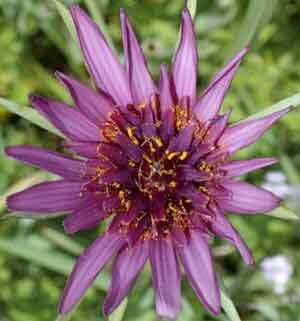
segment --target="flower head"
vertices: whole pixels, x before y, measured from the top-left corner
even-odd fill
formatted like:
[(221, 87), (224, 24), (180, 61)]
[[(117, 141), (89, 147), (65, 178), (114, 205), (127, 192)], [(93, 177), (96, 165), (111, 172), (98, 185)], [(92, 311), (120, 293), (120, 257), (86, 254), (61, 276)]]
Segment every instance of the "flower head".
[(116, 256), (112, 271), (112, 279), (103, 308), (105, 314), (111, 313), (128, 293), (148, 258), (152, 269), (156, 308), (160, 316), (175, 318), (180, 308), (181, 292), (180, 287), (181, 277), (179, 264), (183, 266), (190, 284), (201, 301), (211, 313), (218, 314), (220, 310), (220, 292), (208, 243), (210, 237), (216, 235), (224, 238), (236, 246), (247, 264), (252, 264), (252, 257), (248, 249), (225, 216), (226, 212), (253, 214), (267, 212), (278, 206), (279, 200), (271, 193), (247, 183), (235, 180), (235, 177), (277, 162), (274, 158), (255, 159), (244, 161), (230, 161), (231, 156), (237, 151), (253, 143), (277, 120), (290, 110), (277, 112), (267, 117), (234, 125), (228, 125), (230, 111), (220, 116), (219, 111), (226, 93), (247, 49), (241, 50), (213, 79), (211, 83), (200, 97), (196, 95), (198, 62), (196, 40), (191, 17), (187, 9), (182, 12), (181, 36), (170, 74), (163, 65), (158, 85), (152, 80), (142, 52), (132, 27), (125, 13), (121, 11), (121, 22), (126, 68), (119, 63), (95, 23), (76, 5), (71, 10), (83, 54), (90, 73), (97, 87), (96, 92), (74, 79), (61, 73), (56, 75), (71, 94), (75, 107), (71, 108), (64, 103), (37, 96), (31, 96), (31, 104), (66, 136), (66, 149), (81, 157), (72, 159), (53, 152), (30, 146), (13, 146), (6, 150), (8, 155), (20, 161), (46, 170), (61, 176), (61, 180), (42, 183), (9, 197), (7, 203), (10, 210), (26, 212), (33, 216), (61, 212), (69, 213), (64, 221), (65, 231), (70, 234), (97, 226), (104, 220), (111, 220), (107, 231), (97, 239), (79, 258), (67, 283), (59, 307), (59, 313), (66, 314), (75, 306), (111, 257)]

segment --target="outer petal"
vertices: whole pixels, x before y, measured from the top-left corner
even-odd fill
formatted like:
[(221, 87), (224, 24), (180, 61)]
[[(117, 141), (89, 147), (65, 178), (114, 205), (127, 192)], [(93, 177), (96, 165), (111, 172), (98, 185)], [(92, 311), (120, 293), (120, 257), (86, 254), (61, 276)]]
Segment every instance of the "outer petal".
[(189, 242), (185, 246), (177, 248), (177, 252), (183, 265), (187, 275), (187, 277), (191, 285), (198, 297), (200, 299), (210, 312), (216, 315), (220, 313), (220, 292), (215, 272), (214, 271), (213, 263), (210, 251), (207, 242), (203, 236), (202, 236), (200, 231), (192, 231)]
[(96, 202), (94, 198), (90, 198), (82, 201), (75, 209), (73, 213), (67, 217), (64, 221), (64, 227), (65, 231), (69, 234), (73, 234), (77, 232), (82, 230), (86, 230), (92, 228), (97, 225), (104, 219), (105, 213), (101, 209), (98, 202)]
[(98, 124), (106, 120), (110, 112), (114, 110), (113, 102), (107, 97), (104, 94), (98, 93), (84, 85), (78, 81), (62, 73), (57, 72), (56, 75), (68, 89), (76, 105), (84, 115), (85, 115), (92, 121), (97, 124)]
[(150, 248), (150, 260), (152, 271), (153, 284), (155, 291), (156, 310), (159, 316), (174, 319), (177, 315), (180, 309), (181, 290), (180, 283), (180, 273), (173, 246), (170, 239), (163, 239), (151, 241)]
[(252, 255), (249, 249), (242, 239), (241, 238), (239, 234), (226, 218), (223, 214), (218, 211), (219, 212), (215, 212), (215, 214), (214, 218), (211, 223), (211, 228), (214, 233), (224, 238), (234, 245), (236, 246), (236, 247), (239, 251), (245, 263), (251, 266), (254, 262)]
[(98, 144), (99, 143), (93, 142), (95, 143), (85, 142), (68, 142), (64, 144), (64, 147), (68, 149), (78, 155), (80, 155), (87, 158), (97, 158), (99, 155), (98, 150), (97, 152)]
[(223, 210), (231, 212), (238, 213), (256, 214), (268, 212), (275, 208), (279, 206), (280, 200), (274, 195), (270, 192), (263, 189), (247, 183), (238, 181), (233, 181), (229, 180), (221, 185), (231, 193), (231, 197), (219, 201), (219, 205)]
[(62, 297), (59, 306), (59, 314), (67, 314), (76, 305), (87, 290), (91, 285), (104, 266), (111, 257), (113, 255), (124, 245), (125, 241), (123, 237), (119, 234), (108, 234), (101, 236), (88, 248), (83, 253), (76, 263), (68, 280)]
[(221, 169), (226, 171), (226, 176), (228, 177), (232, 177), (244, 175), (252, 171), (268, 166), (272, 165), (278, 162), (278, 159), (270, 157), (268, 158), (259, 158), (250, 160), (240, 161), (230, 161), (222, 166)]
[(15, 211), (30, 212), (25, 216), (44, 216), (40, 213), (52, 213), (72, 210), (77, 206), (80, 200), (80, 184), (76, 182), (72, 182), (61, 180), (62, 181), (47, 182), (36, 185), (18, 193), (12, 195), (7, 198), (7, 205), (10, 210)]
[(161, 65), (160, 70), (159, 90), (160, 94), (160, 105), (162, 113), (163, 116), (170, 108), (174, 106), (174, 96), (173, 98), (169, 75), (167, 69), (165, 65)]
[(124, 69), (117, 60), (111, 49), (108, 45), (98, 27), (82, 9), (78, 6), (74, 4), (71, 8), (71, 13), (75, 24), (81, 47), (83, 53), (90, 72), (98, 87), (110, 95), (114, 100), (116, 104), (126, 106), (127, 104), (132, 102), (126, 74)]
[(248, 50), (247, 48), (244, 48), (216, 75), (212, 82), (204, 92), (198, 101), (194, 108), (194, 112), (201, 123), (205, 123), (211, 120), (216, 116), (220, 109), (222, 105), (225, 96), (231, 84), (233, 78), (238, 69), (241, 62)]
[(280, 118), (289, 112), (292, 108), (287, 108), (283, 110), (272, 114), (263, 118), (257, 120), (253, 120), (243, 123), (235, 125), (226, 129), (223, 134), (219, 141), (219, 146), (221, 146), (221, 152), (231, 154), (253, 143), (262, 136), (265, 131), (275, 122)]
[(148, 242), (138, 243), (134, 248), (126, 248), (121, 251), (115, 261), (112, 272), (112, 279), (104, 304), (103, 309), (104, 315), (108, 315), (113, 312), (127, 295), (130, 290), (134, 284), (137, 278), (140, 271), (143, 267), (149, 255)]
[(45, 117), (58, 129), (64, 134), (71, 139), (77, 141), (98, 141), (102, 139), (101, 133), (97, 126), (87, 118), (80, 112), (70, 107), (63, 103), (57, 101), (53, 101), (48, 99), (44, 97), (36, 96), (31, 96), (30, 98), (33, 106)]
[(193, 22), (189, 12), (186, 8), (182, 13), (181, 34), (181, 39), (176, 53), (174, 58), (173, 65), (172, 75), (178, 99), (179, 100), (185, 96), (190, 97), (192, 106), (195, 103), (196, 95), (198, 63), (198, 57), (197, 48), (196, 37), (193, 26)]
[(127, 66), (133, 99), (136, 105), (142, 104), (148, 102), (151, 95), (157, 92), (157, 90), (147, 67), (146, 61), (141, 48), (140, 47), (137, 38), (125, 12), (121, 10), (120, 16), (121, 22), (125, 58), (127, 62)]
[(41, 148), (32, 146), (22, 145), (17, 145), (15, 146), (11, 146), (5, 149), (7, 155), (19, 161), (48, 171), (68, 179), (73, 180), (80, 180), (80, 174), (83, 166), (83, 162), (77, 160), (73, 160), (63, 156), (63, 155)]

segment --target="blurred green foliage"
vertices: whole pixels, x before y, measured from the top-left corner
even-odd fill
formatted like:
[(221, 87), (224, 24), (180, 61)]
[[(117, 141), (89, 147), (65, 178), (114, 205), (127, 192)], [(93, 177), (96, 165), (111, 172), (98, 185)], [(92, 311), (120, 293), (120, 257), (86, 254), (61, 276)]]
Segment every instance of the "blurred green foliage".
[[(233, 119), (239, 120), (298, 92), (300, 87), (300, 24), (300, 0), (269, 0), (263, 1), (249, 0), (200, 0), (198, 4), (195, 20), (201, 59), (199, 69), (201, 91), (212, 76), (239, 47), (250, 42), (251, 51), (240, 69), (224, 105), (234, 107)], [(58, 299), (75, 256), (96, 237), (99, 231), (81, 233), (72, 239), (64, 237), (60, 219), (49, 221), (37, 221), (9, 219), (0, 223), (0, 321), (46, 321), (55, 319)], [(0, 96), (24, 105), (28, 104), (27, 97), (29, 93), (34, 92), (69, 101), (69, 97), (52, 75), (56, 69), (76, 76), (85, 82), (89, 82), (77, 44), (71, 37), (57, 11), (54, 0), (0, 0)], [(118, 13), (120, 7), (125, 8), (137, 29), (153, 75), (157, 80), (160, 62), (169, 63), (177, 42), (180, 11), (185, 5), (184, 0), (145, 0), (141, 1), (125, 0), (116, 1), (108, 0), (64, 0), (65, 5), (76, 2), (90, 10), (95, 20), (106, 27), (106, 31), (112, 40), (121, 59), (122, 55)], [(271, 287), (262, 277), (258, 265), (250, 269), (244, 266), (236, 252), (222, 242), (215, 241), (217, 268), (243, 320), (254, 321), (300, 321), (300, 278), (299, 271), (295, 270), (286, 294), (281, 296), (273, 294)], [(263, 257), (279, 253), (287, 255), (295, 268), (300, 261), (300, 236), (297, 223), (269, 217), (233, 217), (233, 221), (253, 251), (258, 263)], [(300, 173), (300, 113), (295, 111), (277, 125), (256, 145), (240, 153), (241, 158), (275, 155), (283, 159), (282, 168), (290, 179), (290, 184), (300, 184), (297, 177)], [(0, 144), (1, 152), (6, 145), (25, 143), (36, 144), (55, 149), (62, 149), (59, 138), (0, 108)], [(149, 321), (156, 320), (149, 269), (145, 269), (130, 296), (124, 319), (130, 321), (140, 320)], [(9, 190), (15, 190), (43, 179), (43, 174), (9, 160), (0, 152), (1, 175), (0, 186), (1, 195), (5, 195)], [(71, 320), (104, 320), (98, 311), (104, 297), (109, 275), (109, 268), (102, 273), (96, 286), (90, 290)], [(183, 308), (178, 320), (213, 320), (203, 309), (185, 282), (183, 288), (184, 295)], [(261, 185), (263, 176), (261, 171), (246, 178)], [(0, 209), (5, 214), (4, 197), (0, 201)], [(224, 314), (216, 320), (229, 320)]]

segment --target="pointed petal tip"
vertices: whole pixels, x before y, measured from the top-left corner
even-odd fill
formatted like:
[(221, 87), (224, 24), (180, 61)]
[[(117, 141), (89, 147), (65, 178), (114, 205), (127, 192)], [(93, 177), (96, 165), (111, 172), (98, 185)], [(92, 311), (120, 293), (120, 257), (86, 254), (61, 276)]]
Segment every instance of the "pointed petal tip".
[(75, 230), (70, 222), (70, 219), (69, 221), (67, 216), (66, 220), (65, 218), (62, 224), (64, 229), (64, 232), (65, 230), (66, 234), (71, 235), (75, 234), (78, 231), (76, 230)]
[(124, 19), (128, 19), (128, 17), (127, 13), (124, 8), (120, 8), (119, 11), (121, 19), (121, 20)]
[(188, 18), (190, 18), (192, 22), (192, 17), (190, 11), (186, 6), (182, 11), (182, 12), (181, 14), (183, 19)]

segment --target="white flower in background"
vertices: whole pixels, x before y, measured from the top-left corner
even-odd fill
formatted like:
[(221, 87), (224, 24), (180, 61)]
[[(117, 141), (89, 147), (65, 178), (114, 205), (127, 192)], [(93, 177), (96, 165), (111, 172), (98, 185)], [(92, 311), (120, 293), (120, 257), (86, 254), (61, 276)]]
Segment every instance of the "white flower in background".
[(287, 178), (283, 172), (279, 171), (269, 171), (265, 176), (265, 183), (261, 186), (264, 188), (272, 192), (277, 196), (283, 199), (285, 199), (289, 197), (293, 192), (293, 187), (287, 183)]
[(261, 266), (262, 271), (265, 279), (273, 283), (273, 289), (276, 294), (283, 294), (286, 290), (287, 283), (293, 272), (292, 266), (286, 256), (282, 255), (277, 255), (272, 257), (266, 258), (262, 261)]

